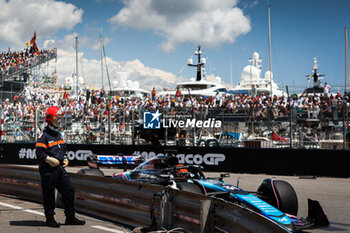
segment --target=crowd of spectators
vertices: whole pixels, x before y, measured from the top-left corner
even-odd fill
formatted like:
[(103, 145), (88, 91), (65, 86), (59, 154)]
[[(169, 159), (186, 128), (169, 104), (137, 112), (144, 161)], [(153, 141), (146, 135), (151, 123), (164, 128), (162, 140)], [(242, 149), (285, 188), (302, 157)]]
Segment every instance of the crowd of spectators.
[(37, 111), (38, 119), (37, 135), (40, 131), (40, 125), (43, 121), (45, 112), (47, 107), (54, 105), (60, 106), (65, 113), (64, 122), (68, 123), (77, 122), (86, 130), (91, 129), (91, 125), (98, 123), (98, 125), (107, 125), (108, 117), (110, 115), (112, 124), (116, 125), (120, 131), (125, 130), (125, 123), (129, 122), (132, 118), (136, 120), (141, 119), (143, 111), (158, 111), (170, 115), (180, 115), (202, 117), (207, 120), (208, 114), (219, 113), (233, 116), (243, 114), (246, 116), (246, 121), (253, 122), (263, 121), (268, 122), (275, 121), (289, 121), (290, 114), (294, 117), (306, 119), (318, 119), (322, 121), (342, 121), (345, 105), (348, 113), (350, 108), (349, 95), (331, 94), (326, 97), (322, 95), (294, 95), (288, 100), (286, 96), (279, 97), (275, 96), (272, 98), (267, 95), (263, 95), (254, 97), (250, 96), (216, 95), (218, 96), (208, 98), (195, 96), (189, 97), (179, 96), (175, 97), (165, 96), (131, 97), (108, 96), (105, 90), (89, 89), (81, 93), (75, 98), (71, 98), (67, 92), (63, 91), (49, 93), (37, 88), (28, 93), (24, 93), (20, 96), (15, 96), (14, 99), (6, 99), (2, 102), (1, 111), (4, 124), (8, 126), (15, 126), (17, 122), (21, 124), (21, 130), (26, 132), (30, 135), (34, 135), (35, 114)]
[(308, 94), (294, 95), (288, 100), (287, 96), (278, 97), (274, 96), (273, 98), (264, 95), (255, 97), (247, 96), (229, 96), (223, 99), (216, 107), (222, 109), (226, 112), (241, 113), (247, 114), (250, 118), (249, 119), (254, 121), (275, 120), (279, 118), (284, 119), (288, 117), (292, 114), (293, 116), (297, 115), (301, 118), (306, 119), (333, 120), (338, 121), (343, 115), (343, 111), (346, 107), (348, 113), (350, 108), (349, 95), (342, 96), (339, 92), (335, 94), (329, 94), (329, 96)]
[(59, 105), (65, 113), (67, 118), (77, 122), (102, 122), (107, 120), (110, 111), (112, 122), (120, 122), (122, 117), (123, 120), (131, 118), (131, 113), (133, 110), (135, 119), (139, 118), (142, 111), (154, 111), (158, 110), (164, 113), (165, 111), (169, 114), (184, 114), (203, 113), (207, 114), (210, 111), (224, 112), (226, 114), (245, 114), (249, 116), (249, 120), (255, 121), (274, 120), (280, 117), (288, 117), (292, 108), (293, 114), (297, 113), (304, 118), (317, 119), (340, 120), (343, 115), (344, 106), (347, 106), (347, 113), (350, 109), (350, 104), (348, 96), (343, 96), (339, 93), (335, 94), (330, 94), (328, 97), (312, 95), (294, 95), (288, 100), (286, 96), (279, 97), (275, 96), (272, 98), (267, 95), (263, 95), (254, 97), (248, 96), (216, 95), (218, 96), (208, 98), (200, 97), (187, 97), (181, 96), (177, 98), (168, 96), (155, 96), (152, 101), (152, 96), (146, 97), (130, 97), (108, 96), (104, 90), (96, 90), (92, 89), (80, 94), (75, 98), (70, 98), (67, 92), (46, 93), (42, 90), (38, 89), (29, 93), (25, 93), (19, 97), (15, 96), (13, 100), (6, 99), (2, 104), (2, 112), (5, 122), (12, 121), (19, 119), (27, 121), (34, 121), (34, 111), (39, 111), (39, 117), (43, 117), (46, 107), (52, 105)]
[(36, 65), (41, 61), (45, 61), (56, 56), (56, 51), (55, 49), (43, 50), (39, 50), (35, 52), (30, 51), (29, 48), (26, 48), (20, 52), (10, 52), (12, 51), (4, 52), (0, 53), (0, 80), (4, 77), (8, 75), (10, 75), (17, 71), (24, 69), (22, 68), (30, 67), (34, 65)]

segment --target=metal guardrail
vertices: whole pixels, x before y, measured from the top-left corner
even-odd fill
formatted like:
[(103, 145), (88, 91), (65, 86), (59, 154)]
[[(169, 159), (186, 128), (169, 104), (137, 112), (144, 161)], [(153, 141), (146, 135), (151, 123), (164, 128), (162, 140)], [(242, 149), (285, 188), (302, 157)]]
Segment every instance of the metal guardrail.
[[(103, 218), (135, 227), (138, 226), (147, 226), (150, 221), (150, 207), (154, 206), (154, 215), (158, 225), (167, 229), (177, 227), (183, 228), (185, 232), (199, 232), (203, 233), (222, 232), (228, 232), (247, 233), (251, 232), (270, 233), (285, 233), (289, 231), (281, 227), (272, 221), (261, 215), (250, 210), (233, 203), (218, 199), (184, 191), (169, 189), (165, 189), (161, 186), (143, 183), (139, 183), (120, 180), (104, 177), (96, 177), (70, 173), (70, 175), (76, 194), (76, 207), (77, 211)], [(41, 202), (42, 198), (41, 193), (40, 178), (38, 169), (21, 166), (7, 165), (0, 165), (0, 192), (5, 194), (17, 196), (21, 198), (37, 202)]]

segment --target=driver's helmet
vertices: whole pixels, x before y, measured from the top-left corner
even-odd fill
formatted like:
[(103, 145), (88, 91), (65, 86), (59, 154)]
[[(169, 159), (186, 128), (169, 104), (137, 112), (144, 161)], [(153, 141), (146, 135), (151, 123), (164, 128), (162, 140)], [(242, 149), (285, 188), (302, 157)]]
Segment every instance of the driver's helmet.
[(182, 168), (180, 167), (184, 166), (183, 164), (179, 164), (175, 166), (178, 167), (179, 167), (181, 168), (177, 170), (178, 173), (188, 173), (189, 172), (188, 169), (184, 168)]

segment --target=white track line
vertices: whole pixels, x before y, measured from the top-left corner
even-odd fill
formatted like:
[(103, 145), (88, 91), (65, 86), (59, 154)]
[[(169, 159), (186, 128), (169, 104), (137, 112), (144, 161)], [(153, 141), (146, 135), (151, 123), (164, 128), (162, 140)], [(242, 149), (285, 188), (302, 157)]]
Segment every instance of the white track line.
[(29, 209), (27, 209), (17, 206), (9, 204), (2, 202), (0, 202), (0, 205), (10, 208), (18, 210), (22, 210), (22, 211), (30, 213), (39, 215), (44, 216), (44, 213)]
[(119, 233), (126, 233), (123, 231), (119, 230), (106, 227), (95, 225), (94, 226), (90, 226), (93, 228), (106, 231), (108, 232)]
[[(44, 216), (44, 213), (39, 212), (34, 210), (28, 209), (23, 208), (18, 206), (9, 204), (2, 202), (0, 202), (0, 205), (3, 206), (17, 210), (19, 210), (30, 213), (42, 216)], [(95, 225), (90, 227), (108, 232), (119, 233), (125, 233), (125, 231), (123, 231), (106, 227)]]

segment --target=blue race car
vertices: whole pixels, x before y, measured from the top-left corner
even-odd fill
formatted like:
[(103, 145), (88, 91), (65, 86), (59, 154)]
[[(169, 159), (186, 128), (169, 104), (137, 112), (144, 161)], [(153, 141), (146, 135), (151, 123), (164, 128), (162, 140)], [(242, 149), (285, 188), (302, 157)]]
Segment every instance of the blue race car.
[(249, 208), (269, 218), (284, 227), (294, 232), (309, 228), (324, 226), (328, 226), (329, 222), (320, 205), (317, 201), (309, 200), (309, 214), (308, 218), (300, 218), (296, 217), (298, 210), (298, 202), (296, 193), (292, 186), (287, 182), (282, 180), (268, 179), (264, 180), (256, 192), (248, 192), (236, 186), (224, 182), (223, 178), (228, 177), (230, 174), (222, 174), (217, 178), (205, 178), (201, 167), (192, 165), (182, 165), (178, 163), (178, 159), (172, 156), (160, 155), (142, 163), (132, 170), (113, 174), (113, 178), (139, 182), (146, 182), (166, 186), (170, 186), (178, 189), (197, 193), (227, 200)]

